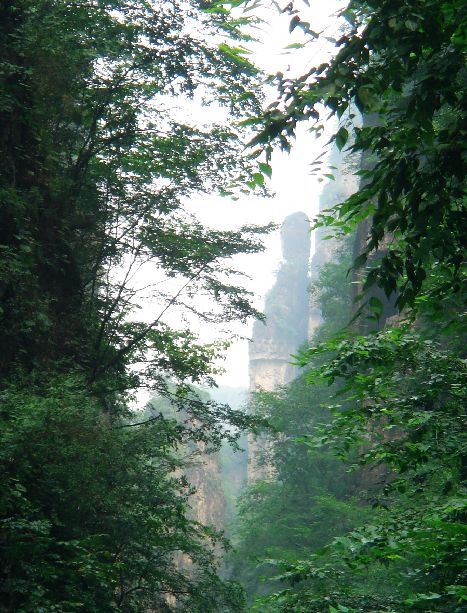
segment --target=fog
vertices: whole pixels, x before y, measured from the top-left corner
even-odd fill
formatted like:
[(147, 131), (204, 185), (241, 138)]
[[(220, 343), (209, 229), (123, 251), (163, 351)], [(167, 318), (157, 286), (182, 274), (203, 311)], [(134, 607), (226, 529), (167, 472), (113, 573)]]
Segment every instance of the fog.
[[(274, 194), (271, 198), (246, 197), (235, 202), (219, 198), (202, 199), (193, 203), (192, 208), (199, 220), (205, 225), (225, 229), (244, 224), (265, 224), (271, 221), (280, 224), (288, 214), (301, 210), (311, 219), (316, 215), (323, 182), (319, 175), (310, 174), (310, 164), (326, 147), (332, 125), (325, 126), (325, 131), (319, 139), (303, 125), (298, 128), (296, 141), (289, 154), (279, 151), (274, 152), (272, 162), (273, 174), (268, 186)], [(278, 14), (273, 8), (258, 12), (264, 22), (256, 33), (259, 42), (251, 45), (251, 60), (266, 72), (297, 75), (326, 60), (335, 48), (331, 40), (312, 43), (301, 49), (285, 49), (288, 45), (305, 41), (299, 31), (289, 32), (290, 17)], [(236, 267), (249, 275), (250, 280), (244, 284), (256, 294), (256, 306), (262, 307), (265, 294), (272, 285), (281, 258), (279, 232), (275, 231), (265, 239), (266, 250), (260, 254), (238, 256), (235, 260)], [(222, 385), (248, 387), (248, 340), (237, 340), (227, 352), (224, 364), (225, 373), (217, 378), (217, 384)], [(342, 3), (333, 0), (323, 3), (313, 3), (308, 9), (303, 3), (300, 8), (302, 19), (307, 20), (315, 31), (323, 31), (330, 38), (338, 32), (339, 27), (335, 15)], [(238, 334), (249, 336), (253, 322), (246, 326), (238, 325), (235, 330)], [(212, 337), (213, 331), (201, 330), (203, 336)], [(273, 99), (274, 91), (266, 90), (266, 97)]]
[[(319, 139), (303, 125), (298, 127), (295, 143), (290, 153), (274, 151), (271, 163), (273, 170), (272, 179), (267, 181), (267, 188), (271, 193), (271, 197), (243, 196), (236, 200), (214, 196), (201, 195), (186, 202), (186, 207), (204, 226), (222, 230), (236, 229), (243, 225), (263, 225), (273, 222), (280, 225), (286, 216), (297, 211), (303, 211), (311, 220), (317, 213), (322, 180), (319, 174), (310, 174), (310, 164), (326, 147), (333, 121), (330, 121)], [(289, 33), (290, 16), (278, 14), (277, 9), (264, 7), (255, 9), (256, 14), (264, 21), (251, 32), (258, 40), (247, 45), (252, 54), (247, 57), (267, 74), (283, 73), (287, 75), (298, 75), (326, 60), (336, 47), (331, 40), (308, 41), (298, 28)], [(216, 377), (217, 385), (248, 388), (248, 342), (253, 323), (231, 325), (228, 330), (188, 319), (189, 324), (203, 342), (211, 342), (222, 336), (237, 336), (218, 365), (224, 369), (224, 373)], [(255, 294), (254, 305), (261, 310), (266, 292), (272, 285), (281, 258), (279, 233), (277, 229), (264, 239), (265, 249), (262, 253), (236, 256), (232, 261), (232, 266), (246, 275), (241, 283)], [(342, 4), (333, 0), (308, 7), (303, 3), (301, 7), (301, 18), (309, 22), (312, 29), (331, 38), (338, 32), (339, 25), (334, 14)], [(218, 107), (202, 107), (200, 96), (192, 100), (173, 100), (168, 103), (172, 114), (186, 115), (197, 125), (223, 121), (227, 111)], [(163, 307), (147, 295), (140, 302), (137, 318), (151, 320)], [(158, 271), (148, 264), (135, 276), (136, 282), (143, 287), (157, 279)], [(181, 311), (172, 306), (164, 315), (164, 321), (175, 327), (179, 324)], [(166, 293), (175, 292), (184, 283), (173, 279), (165, 289)], [(275, 93), (270, 86), (265, 86), (266, 103), (273, 100)], [(307, 45), (303, 48), (286, 49), (290, 45), (306, 41)], [(138, 397), (138, 405), (149, 397), (142, 392)], [(200, 309), (204, 305), (200, 297)]]

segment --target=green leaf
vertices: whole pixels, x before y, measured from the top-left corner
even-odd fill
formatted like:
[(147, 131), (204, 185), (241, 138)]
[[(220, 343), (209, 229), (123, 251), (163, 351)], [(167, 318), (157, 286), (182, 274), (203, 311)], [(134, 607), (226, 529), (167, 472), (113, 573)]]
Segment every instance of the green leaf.
[(300, 49), (305, 47), (305, 43), (292, 43), (283, 48), (288, 49)]
[(299, 16), (295, 15), (290, 22), (289, 27), (289, 32), (292, 33), (295, 28), (300, 24), (300, 20), (301, 21)]
[(270, 179), (272, 176), (272, 168), (269, 164), (263, 163), (260, 162), (258, 165), (262, 173), (269, 177)]
[(349, 134), (346, 128), (342, 127), (341, 127), (336, 134), (334, 138), (337, 146), (339, 150), (342, 150), (343, 148), (346, 144), (348, 140)]
[(264, 184), (264, 175), (261, 173), (252, 173), (252, 178), (255, 184), (259, 186), (265, 185)]
[(383, 313), (384, 309), (383, 304), (380, 299), (379, 299), (375, 297), (371, 297), (368, 304), (370, 309), (377, 317), (379, 319)]
[(353, 268), (357, 269), (361, 268), (364, 264), (366, 264), (368, 257), (367, 253), (362, 253), (354, 259), (353, 264)]

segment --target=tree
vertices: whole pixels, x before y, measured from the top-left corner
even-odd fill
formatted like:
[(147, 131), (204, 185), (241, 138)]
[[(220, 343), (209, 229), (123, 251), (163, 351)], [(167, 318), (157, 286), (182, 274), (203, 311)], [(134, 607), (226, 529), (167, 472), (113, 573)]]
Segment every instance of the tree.
[(278, 475), (270, 482), (252, 485), (240, 507), (241, 541), (237, 573), (252, 583), (253, 570), (247, 571), (244, 558), (253, 553), (258, 571), (268, 574), (276, 583), (254, 591), (268, 595), (256, 599), (252, 611), (325, 611), (461, 611), (466, 600), (463, 554), (465, 535), (465, 392), (467, 379), (464, 344), (446, 333), (446, 325), (459, 302), (452, 298), (451, 308), (433, 325), (432, 312), (421, 303), (415, 327), (410, 318), (394, 328), (383, 329), (364, 336), (342, 333), (342, 313), (333, 305), (344, 304), (345, 267), (344, 262), (325, 265), (317, 284), (318, 302), (324, 307), (325, 319), (308, 348), (302, 350), (295, 361), (307, 371), (287, 389), (259, 395), (256, 402), (278, 431), (271, 457)]
[(310, 436), (320, 425), (329, 423), (329, 413), (319, 407), (327, 398), (327, 390), (311, 390), (303, 376), (287, 386), (272, 392), (258, 392), (252, 400), (252, 410), (266, 418), (276, 433), (270, 435), (271, 444), (266, 462), (273, 468), (273, 476), (250, 484), (239, 500), (234, 555), (230, 556), (233, 577), (244, 585), (251, 601), (278, 588), (277, 582), (265, 581), (266, 577), (273, 578), (277, 573), (277, 564), (285, 563), (291, 564), (319, 550), (333, 538), (342, 535), (357, 526), (367, 511), (359, 501), (359, 476), (348, 474), (349, 464), (336, 459), (331, 448), (311, 450), (299, 442), (307, 432)]
[[(223, 319), (248, 316), (255, 313), (241, 289), (225, 281), (230, 268), (219, 265), (237, 252), (261, 249), (253, 228), (242, 232), (208, 232), (188, 216), (182, 203), (196, 191), (226, 191), (237, 175), (247, 176), (248, 163), (240, 153), (239, 135), (225, 125), (212, 125), (204, 129), (173, 118), (167, 98), (203, 95), (208, 101), (234, 105), (238, 110), (255, 107), (256, 100), (246, 87), (254, 77), (254, 67), (224, 44), (219, 46), (215, 40), (227, 19), (216, 20), (217, 13), (203, 11), (196, 3), (186, 8), (167, 1), (154, 6), (137, 1), (127, 3), (20, 2), (3, 4), (2, 39), (6, 86), (2, 102), (3, 213), (2, 240), (5, 265), (2, 284), (4, 325), (8, 350), (2, 356), (2, 370), (6, 375), (17, 366), (46, 368), (60, 360), (65, 370), (70, 360), (88, 373), (91, 381), (108, 372), (116, 373), (144, 353), (147, 339), (183, 356), (183, 341), (164, 326), (162, 312), (166, 306), (176, 304), (201, 291), (217, 295)], [(134, 288), (127, 282), (136, 267), (150, 260), (167, 278), (180, 277), (180, 286), (166, 296), (161, 292), (161, 312), (149, 324), (127, 323), (128, 311), (135, 306)], [(190, 34), (184, 31), (183, 20), (197, 18), (199, 27)], [(125, 269), (120, 278), (115, 275), (120, 266)]]
[[(169, 611), (169, 597), (176, 598), (178, 610), (203, 612), (209, 610), (239, 611), (243, 607), (240, 588), (220, 580), (212, 544), (222, 542), (221, 535), (187, 518), (186, 509), (191, 487), (180, 474), (181, 461), (177, 457), (177, 446), (183, 443), (184, 432), (173, 419), (155, 419), (143, 428), (128, 424), (109, 423), (96, 400), (86, 395), (86, 387), (82, 380), (68, 376), (49, 381), (46, 394), (11, 388), (4, 391), (2, 408), (1, 439), (0, 467), (3, 488), (0, 507), (2, 517), (1, 534), (2, 586), (0, 592), (0, 610), (5, 611), (87, 611), (99, 613), (114, 611), (137, 612), (148, 610)], [(191, 560), (191, 573), (176, 562), (182, 555)]]
[[(465, 568), (462, 555), (465, 532), (465, 436), (462, 425), (465, 420), (465, 324), (463, 307), (465, 284), (462, 268), (465, 255), (465, 100), (466, 13), (464, 4), (456, 1), (350, 1), (340, 15), (343, 21), (334, 58), (295, 80), (280, 74), (270, 80), (278, 84), (278, 99), (260, 116), (249, 121), (258, 130), (251, 143), (269, 155), (275, 139), (288, 150), (298, 121), (306, 121), (319, 133), (326, 111), (340, 120), (332, 140), (338, 148), (363, 153), (362, 183), (357, 193), (319, 216), (316, 226), (330, 226), (341, 236), (357, 230), (364, 240), (358, 242), (354, 269), (365, 267), (363, 290), (376, 324), (372, 334), (355, 337), (355, 330), (304, 350), (297, 363), (310, 370), (308, 375), (311, 385), (337, 385), (339, 393), (330, 397), (329, 408), (335, 415), (319, 434), (304, 435), (301, 441), (316, 454), (323, 445), (349, 461), (356, 454), (355, 465), (383, 471), (381, 489), (372, 493), (377, 510), (370, 522), (297, 561), (279, 560), (279, 579), (290, 586), (258, 602), (258, 610), (283, 611), (461, 611), (465, 605)], [(383, 303), (375, 295), (379, 287), (406, 317), (397, 327), (382, 330)], [(358, 579), (382, 568), (395, 582), (387, 595)], [(299, 27), (310, 37), (318, 38), (293, 2), (283, 8), (291, 14), (290, 30)], [(356, 108), (363, 116), (363, 126), (355, 121)]]
[[(307, 594), (326, 595), (340, 582), (348, 591), (365, 589), (371, 595), (379, 593), (375, 587), (381, 576), (374, 567), (364, 581), (344, 573), (342, 568), (333, 564), (334, 575), (325, 572), (304, 577), (287, 589), (287, 572), (318, 554), (334, 539), (343, 539), (348, 532), (360, 526), (362, 521), (375, 521), (375, 511), (367, 504), (381, 480), (381, 475), (349, 470), (355, 457), (336, 458), (334, 444), (313, 448), (307, 444), (317, 433), (332, 427), (333, 413), (328, 407), (330, 393), (339, 391), (339, 385), (310, 388), (306, 374), (302, 373), (288, 385), (271, 392), (256, 392), (252, 397), (250, 411), (265, 418), (270, 425), (269, 444), (265, 461), (273, 470), (269, 478), (251, 483), (239, 500), (234, 554), (230, 556), (232, 576), (244, 585), (254, 610), (276, 611), (275, 593), (283, 602), (285, 611), (306, 611), (310, 603)], [(335, 251), (339, 260), (325, 264), (311, 289), (324, 320), (314, 333), (313, 342), (333, 338), (345, 323), (351, 306), (351, 285), (347, 273), (350, 260), (348, 244)], [(394, 585), (393, 578), (385, 571), (385, 592), (389, 594)], [(286, 571), (277, 578), (278, 568)], [(322, 356), (321, 363), (325, 362), (327, 356)]]
[[(185, 518), (189, 487), (174, 475), (177, 446), (191, 437), (218, 446), (223, 435), (237, 436), (227, 425), (242, 426), (249, 421), (238, 411), (188, 395), (191, 382), (210, 382), (220, 345), (203, 346), (187, 325), (172, 330), (164, 316), (173, 305), (208, 322), (243, 319), (256, 314), (247, 292), (234, 282), (230, 258), (237, 253), (262, 250), (260, 236), (266, 229), (252, 227), (219, 233), (202, 227), (186, 210), (185, 204), (194, 193), (232, 193), (237, 182), (249, 180), (254, 169), (243, 152), (241, 132), (224, 121), (203, 126), (173, 107), (188, 100), (223, 106), (227, 117), (258, 108), (256, 70), (245, 58), (239, 24), (212, 2), (84, 0), (7, 0), (0, 5), (1, 91), (0, 95), (1, 299), (2, 350), (0, 355), (1, 413), (2, 532), (2, 611), (136, 611), (168, 608), (169, 597), (176, 597), (179, 609), (192, 611), (242, 607), (238, 589), (220, 582), (210, 546), (213, 534)], [(182, 425), (160, 416), (140, 425), (128, 411), (132, 392), (144, 386), (156, 388), (189, 415)], [(131, 280), (137, 268), (150, 263), (159, 276), (149, 282), (161, 306), (149, 322), (134, 316), (141, 295)], [(180, 551), (194, 559), (193, 574), (182, 573), (173, 562), (174, 551)], [(202, 310), (195, 298), (202, 293), (210, 296), (212, 309)]]
[[(286, 569), (289, 581), (302, 581), (310, 577), (333, 576), (345, 561), (348, 566), (343, 576), (369, 571), (380, 564), (401, 574), (401, 592), (393, 595), (389, 603), (371, 594), (359, 595), (345, 591), (340, 584), (330, 590), (330, 604), (354, 607), (366, 611), (384, 610), (388, 604), (404, 610), (425, 610), (433, 604), (434, 610), (459, 611), (465, 599), (465, 567), (462, 558), (462, 544), (465, 538), (465, 434), (463, 426), (465, 419), (465, 389), (466, 375), (464, 361), (433, 339), (426, 339), (407, 328), (386, 330), (364, 337), (334, 341), (309, 349), (300, 360), (308, 366), (313, 355), (333, 350), (336, 356), (308, 372), (309, 381), (341, 382), (339, 393), (330, 409), (334, 412), (334, 420), (304, 442), (314, 450), (324, 444), (344, 458), (358, 450), (357, 465), (391, 469), (383, 489), (374, 499), (381, 511), (371, 522), (328, 544), (322, 553), (324, 557), (314, 556)], [(310, 590), (300, 601), (319, 608), (325, 601)], [(280, 595), (281, 610), (288, 610), (295, 595)]]
[[(430, 282), (430, 293), (441, 299), (443, 295), (464, 291), (463, 265), (465, 248), (465, 177), (466, 95), (464, 74), (466, 51), (465, 27), (467, 18), (464, 3), (459, 0), (377, 1), (352, 0), (340, 14), (343, 23), (341, 35), (335, 41), (337, 52), (331, 60), (311, 69), (299, 79), (291, 79), (279, 74), (271, 80), (278, 85), (279, 98), (260, 116), (249, 121), (258, 131), (251, 144), (266, 147), (266, 154), (270, 155), (270, 145), (277, 137), (284, 148), (289, 148), (298, 121), (311, 122), (313, 130), (321, 131), (324, 113), (329, 111), (341, 121), (333, 140), (340, 149), (345, 148), (351, 131), (355, 139), (349, 148), (372, 156), (372, 162), (359, 172), (364, 180), (358, 192), (320, 217), (318, 224), (330, 225), (340, 232), (349, 232), (365, 218), (371, 218), (369, 232), (354, 263), (355, 268), (363, 267), (372, 254), (372, 262), (366, 272), (365, 289), (377, 284), (389, 296), (396, 294), (398, 308), (413, 307)], [(291, 30), (299, 26), (311, 37), (319, 37), (301, 17), (296, 3), (291, 2), (283, 9), (292, 13)], [(354, 124), (355, 107), (367, 118), (362, 128)]]

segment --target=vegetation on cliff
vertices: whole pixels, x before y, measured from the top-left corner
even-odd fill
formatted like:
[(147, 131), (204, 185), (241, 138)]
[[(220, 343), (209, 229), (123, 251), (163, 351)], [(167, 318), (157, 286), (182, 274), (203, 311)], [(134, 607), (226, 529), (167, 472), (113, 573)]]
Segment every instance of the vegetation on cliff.
[[(239, 551), (279, 570), (279, 588), (252, 606), (261, 611), (395, 611), (459, 612), (465, 608), (465, 415), (465, 297), (466, 51), (467, 13), (464, 0), (351, 0), (340, 16), (345, 20), (334, 58), (295, 80), (276, 74), (280, 98), (261, 113), (258, 74), (247, 59), (240, 30), (246, 19), (233, 17), (227, 7), (256, 6), (259, 0), (208, 1), (204, 0), (4, 0), (0, 5), (0, 320), (2, 339), (0, 358), (0, 610), (8, 613), (185, 611), (195, 613), (243, 610), (244, 600), (240, 586), (220, 578), (214, 552), (218, 534), (188, 517), (190, 491), (178, 450), (186, 445), (215, 447), (253, 424), (248, 415), (192, 393), (192, 385), (212, 382), (214, 360), (222, 346), (201, 344), (189, 326), (169, 327), (165, 315), (172, 307), (210, 324), (258, 315), (228, 264), (232, 255), (260, 251), (262, 228), (212, 232), (187, 213), (185, 204), (195, 192), (234, 195), (236, 188), (261, 189), (271, 172), (270, 155), (275, 139), (287, 150), (300, 120), (320, 132), (323, 113), (331, 112), (340, 122), (333, 139), (337, 147), (363, 153), (361, 189), (317, 220), (340, 235), (356, 233), (353, 273), (345, 259), (324, 268), (317, 290), (325, 322), (314, 342), (295, 358), (305, 374), (290, 387), (255, 397), (257, 406), (278, 432), (271, 451), (278, 478), (254, 486), (242, 501)], [(136, 391), (147, 387), (168, 400), (183, 420), (156, 413), (138, 418), (129, 410)], [(230, 120), (201, 126), (185, 112), (187, 101), (223, 107)], [(137, 318), (141, 287), (134, 282), (137, 271), (150, 264), (158, 275), (142, 290), (156, 298), (157, 312)], [(297, 2), (283, 2), (291, 27), (314, 39), (321, 37), (301, 18)], [(252, 596), (258, 589), (258, 571), (236, 565)], [(351, 283), (360, 288), (360, 309), (351, 305)], [(386, 322), (387, 304), (400, 312), (399, 322)], [(251, 156), (245, 155), (243, 142), (253, 129)], [(353, 105), (364, 115), (363, 126), (354, 124)], [(197, 296), (208, 296), (210, 308), (202, 311)], [(342, 333), (343, 316), (355, 322)], [(181, 555), (190, 560), (189, 569), (177, 563)]]
[[(221, 347), (202, 345), (188, 326), (172, 329), (163, 316), (173, 306), (205, 321), (244, 319), (256, 313), (247, 294), (231, 280), (230, 256), (261, 250), (260, 229), (215, 232), (203, 227), (183, 207), (193, 193), (230, 192), (233, 183), (251, 178), (251, 165), (242, 152), (240, 132), (226, 122), (201, 126), (175, 107), (197, 102), (223, 106), (237, 118), (260, 107), (251, 90), (256, 81), (256, 71), (226, 37), (241, 38), (235, 21), (206, 2), (7, 0), (0, 5), (1, 88), (0, 93), (0, 257), (1, 334), (0, 463), (1, 482), (0, 610), (8, 612), (122, 611), (169, 610), (175, 601), (179, 610), (204, 612), (242, 607), (238, 588), (220, 581), (211, 546), (216, 535), (186, 516), (190, 487), (179, 473), (178, 445), (200, 440), (214, 447), (249, 420), (240, 412), (188, 395), (190, 383), (211, 381), (213, 360)], [(187, 416), (182, 423), (157, 415), (141, 424), (128, 410), (134, 393), (145, 386), (168, 398)], [(141, 283), (134, 282), (135, 272), (151, 263), (144, 292), (155, 296), (156, 312), (138, 319)], [(202, 311), (192, 298), (201, 293), (213, 297), (211, 310)], [(190, 573), (176, 566), (174, 553), (188, 556), (193, 562)]]
[[(307, 121), (320, 132), (323, 113), (328, 110), (340, 120), (333, 140), (338, 148), (363, 153), (360, 188), (354, 195), (320, 215), (316, 227), (327, 226), (339, 236), (355, 233), (354, 260), (348, 281), (360, 288), (356, 306), (346, 308), (348, 326), (328, 335), (343, 313), (333, 309), (332, 293), (342, 291), (342, 281), (326, 267), (318, 284), (326, 320), (316, 339), (295, 358), (310, 386), (308, 392), (301, 379), (273, 395), (260, 395), (255, 402), (281, 429), (270, 454), (277, 473), (269, 483), (257, 483), (248, 491), (240, 508), (241, 552), (262, 558), (277, 567), (279, 584), (269, 586), (270, 595), (257, 600), (253, 611), (398, 611), (464, 611), (467, 595), (465, 583), (466, 452), (465, 421), (466, 388), (464, 306), (465, 295), (466, 113), (465, 65), (467, 13), (463, 2), (351, 1), (341, 13), (346, 22), (336, 43), (337, 56), (296, 80), (277, 75), (280, 99), (252, 123), (258, 130), (253, 142), (268, 151), (275, 138), (287, 149), (298, 122)], [(340, 507), (334, 499), (327, 517), (308, 493), (309, 485), (324, 485), (325, 501), (338, 486), (323, 473), (316, 476), (320, 456), (325, 462), (330, 452), (352, 471), (360, 486), (346, 517), (361, 506), (357, 524), (346, 534), (329, 535), (329, 520)], [(288, 3), (291, 30), (300, 27), (309, 37), (319, 37), (300, 16), (299, 3)], [(363, 126), (354, 123), (353, 104), (364, 114)], [(295, 423), (303, 423), (300, 434), (289, 428)], [(298, 498), (286, 492), (295, 485)], [(347, 479), (336, 473), (337, 481), (344, 485)], [(247, 575), (259, 578), (251, 565)], [(337, 533), (341, 529), (340, 520), (333, 522)], [(319, 542), (323, 534), (329, 538), (324, 546)], [(400, 315), (391, 318), (395, 306)], [(284, 525), (286, 538), (279, 536)], [(297, 388), (303, 395), (297, 402)]]

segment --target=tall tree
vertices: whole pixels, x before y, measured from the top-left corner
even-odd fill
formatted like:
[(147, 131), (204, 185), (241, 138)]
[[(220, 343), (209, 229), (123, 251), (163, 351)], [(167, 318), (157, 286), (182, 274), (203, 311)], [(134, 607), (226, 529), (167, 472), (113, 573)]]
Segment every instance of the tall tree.
[[(238, 51), (218, 42), (221, 31), (230, 26), (226, 19), (215, 20), (216, 13), (202, 10), (198, 4), (123, 2), (23, 2), (2, 4), (2, 56), (4, 60), (4, 86), (2, 98), (2, 167), (3, 211), (2, 240), (5, 262), (2, 286), (4, 327), (8, 336), (2, 362), (5, 373), (15, 365), (46, 367), (49, 360), (69, 358), (93, 374), (119, 368), (143, 344), (147, 334), (143, 329), (131, 330), (121, 325), (132, 302), (131, 289), (125, 282), (113, 282), (107, 271), (151, 261), (170, 277), (178, 275), (191, 291), (216, 292), (220, 299), (236, 290), (223, 284), (219, 264), (240, 251), (253, 251), (261, 248), (251, 233), (209, 233), (187, 215), (182, 203), (195, 192), (226, 191), (235, 177), (248, 172), (238, 135), (224, 123), (203, 128), (175, 117), (173, 98), (203, 97), (206, 102), (235, 106), (238, 113), (257, 104), (248, 87), (255, 71)], [(234, 300), (225, 299), (224, 318), (248, 315), (254, 311), (239, 294)], [(170, 344), (160, 318), (153, 319), (147, 332), (159, 329), (160, 337)]]
[[(371, 218), (369, 231), (355, 262), (357, 268), (364, 266), (370, 255), (374, 256), (366, 272), (366, 288), (376, 284), (389, 296), (396, 293), (398, 307), (413, 306), (426, 288), (440, 299), (447, 293), (465, 291), (463, 265), (465, 255), (466, 95), (465, 68), (467, 42), (465, 37), (467, 14), (463, 0), (371, 1), (352, 0), (340, 13), (342, 30), (335, 42), (336, 52), (331, 60), (311, 69), (298, 79), (278, 74), (271, 80), (278, 85), (279, 98), (259, 117), (250, 121), (259, 129), (252, 143), (264, 146), (269, 156), (271, 142), (278, 138), (283, 148), (288, 148), (298, 122), (311, 122), (311, 129), (321, 130), (324, 115), (329, 112), (341, 121), (333, 139), (339, 148), (345, 148), (351, 132), (355, 138), (349, 148), (373, 156), (371, 164), (359, 172), (364, 180), (358, 192), (323, 215), (318, 222), (335, 228), (338, 233), (350, 231), (365, 218)], [(300, 2), (290, 2), (282, 9), (291, 14), (290, 29), (301, 28), (310, 39), (320, 37), (300, 15)], [(355, 124), (355, 107), (368, 118), (362, 128)]]
[[(188, 383), (210, 380), (219, 346), (203, 346), (186, 324), (175, 331), (166, 323), (165, 314), (173, 305), (211, 323), (256, 315), (248, 294), (232, 281), (231, 256), (262, 249), (258, 227), (224, 232), (205, 229), (187, 211), (185, 205), (195, 193), (231, 193), (236, 182), (249, 179), (254, 169), (243, 153), (241, 134), (229, 120), (203, 123), (189, 117), (188, 104), (222, 107), (230, 119), (258, 107), (256, 70), (245, 58), (238, 23), (213, 2), (84, 0), (7, 0), (0, 5), (0, 200), (0, 282), (2, 341), (0, 372), (3, 391), (0, 422), (2, 491), (2, 580), (1, 606), (4, 611), (114, 611), (167, 610), (172, 596), (181, 610), (198, 611), (242, 607), (234, 588), (221, 584), (209, 546), (209, 532), (184, 518), (189, 486), (175, 475), (177, 445), (194, 436), (218, 445), (228, 423), (245, 424), (242, 413), (187, 395)], [(142, 427), (128, 412), (128, 396), (141, 386), (153, 386), (189, 415), (182, 425), (157, 415)], [(151, 320), (138, 321), (134, 313), (140, 298), (131, 279), (137, 269), (149, 263), (158, 276), (148, 281), (159, 305)], [(194, 560), (192, 575), (183, 574), (174, 564), (173, 551), (180, 551)], [(198, 295), (213, 296), (210, 309), (201, 309)]]

